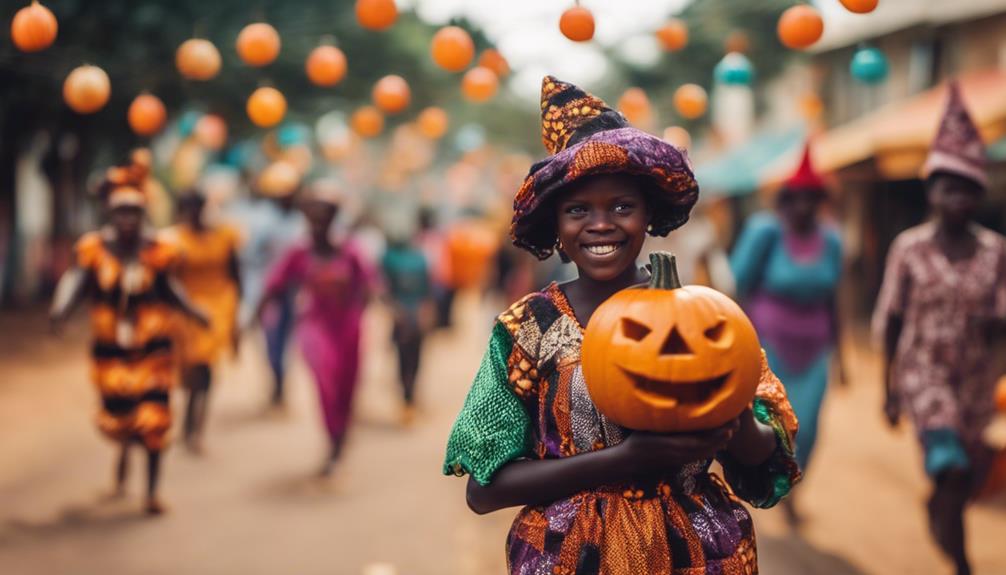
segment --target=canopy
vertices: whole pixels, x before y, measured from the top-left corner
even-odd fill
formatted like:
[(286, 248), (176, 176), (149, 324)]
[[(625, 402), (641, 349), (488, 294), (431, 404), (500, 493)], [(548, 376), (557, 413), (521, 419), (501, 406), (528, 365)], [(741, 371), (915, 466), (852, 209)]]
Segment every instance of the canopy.
[(720, 154), (710, 161), (697, 165), (696, 175), (703, 197), (714, 197), (737, 196), (748, 194), (757, 190), (762, 180), (762, 173), (765, 167), (775, 164), (780, 158), (790, 154), (796, 154), (801, 149), (806, 137), (806, 128), (801, 127), (782, 132), (761, 132), (753, 136), (746, 142)]

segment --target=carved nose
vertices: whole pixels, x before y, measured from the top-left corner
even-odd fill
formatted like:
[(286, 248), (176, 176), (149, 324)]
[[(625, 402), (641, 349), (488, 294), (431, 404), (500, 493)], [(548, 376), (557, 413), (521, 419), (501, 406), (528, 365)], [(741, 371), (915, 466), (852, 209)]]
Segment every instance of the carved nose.
[(661, 355), (693, 355), (693, 352), (675, 326), (669, 334), (661, 349)]

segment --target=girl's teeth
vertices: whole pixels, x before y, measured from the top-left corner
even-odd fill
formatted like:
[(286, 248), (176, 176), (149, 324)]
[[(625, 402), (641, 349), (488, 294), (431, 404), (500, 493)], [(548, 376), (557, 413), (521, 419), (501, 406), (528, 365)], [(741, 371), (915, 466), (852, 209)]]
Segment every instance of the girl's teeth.
[(606, 255), (612, 253), (617, 249), (617, 245), (601, 245), (599, 246), (586, 246), (586, 250), (593, 254), (598, 255)]

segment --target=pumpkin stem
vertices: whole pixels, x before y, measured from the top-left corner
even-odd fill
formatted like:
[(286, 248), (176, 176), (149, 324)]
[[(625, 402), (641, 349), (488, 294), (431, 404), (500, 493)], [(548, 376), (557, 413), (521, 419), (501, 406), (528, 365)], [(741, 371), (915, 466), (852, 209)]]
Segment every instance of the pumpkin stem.
[(682, 286), (676, 266), (676, 259), (674, 255), (667, 252), (658, 251), (651, 253), (649, 257), (651, 266), (651, 276), (649, 286), (652, 289), (660, 289), (669, 290), (681, 288)]

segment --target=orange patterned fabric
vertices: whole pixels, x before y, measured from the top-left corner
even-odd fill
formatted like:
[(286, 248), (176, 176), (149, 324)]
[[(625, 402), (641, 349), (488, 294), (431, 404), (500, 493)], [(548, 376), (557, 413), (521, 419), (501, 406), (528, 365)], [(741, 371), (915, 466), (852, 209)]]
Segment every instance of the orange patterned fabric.
[(136, 439), (153, 451), (165, 448), (171, 421), (168, 397), (177, 375), (170, 337), (174, 328), (175, 315), (162, 296), (166, 276), (177, 260), (177, 252), (169, 245), (147, 237), (135, 261), (123, 261), (107, 247), (114, 238), (110, 230), (86, 234), (78, 242), (76, 248), (77, 265), (89, 275), (91, 302), (92, 350), (92, 379), (102, 397), (102, 410), (98, 417), (98, 428), (109, 437), (117, 441)]

